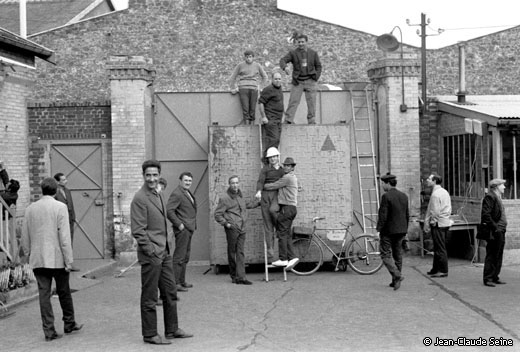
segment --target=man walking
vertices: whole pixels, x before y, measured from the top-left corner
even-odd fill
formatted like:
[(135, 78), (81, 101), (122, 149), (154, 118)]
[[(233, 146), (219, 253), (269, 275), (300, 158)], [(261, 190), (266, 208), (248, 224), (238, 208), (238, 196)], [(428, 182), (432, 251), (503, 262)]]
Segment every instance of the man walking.
[(431, 231), (434, 249), (434, 256), (432, 269), (426, 273), (432, 277), (448, 277), (448, 261), (446, 243), (446, 238), (448, 230), (451, 225), (450, 214), (451, 216), (451, 201), (449, 193), (445, 189), (441, 187), (442, 177), (436, 174), (431, 174), (426, 181), (427, 185), (432, 187), (432, 191), (426, 212), (424, 222), (424, 230), (427, 234)]
[(225, 194), (221, 195), (214, 215), (216, 221), (223, 226), (226, 234), (228, 260), (230, 275), (233, 283), (245, 285), (253, 284), (246, 278), (245, 267), (245, 263), (244, 246), (246, 233), (245, 228), (247, 217), (246, 209), (254, 208), (259, 204), (255, 203), (245, 202), (239, 187), (239, 177), (233, 174), (228, 181), (229, 187)]
[[(157, 192), (157, 186), (161, 170), (161, 164), (155, 160), (147, 160), (142, 165), (144, 183), (140, 190), (135, 194), (131, 204), (131, 231), (138, 244), (137, 255), (141, 268), (141, 297), (140, 302), (142, 333), (144, 342), (152, 344), (172, 344), (168, 339), (193, 337), (178, 327), (175, 279), (173, 273), (171, 239), (168, 235), (165, 203), (162, 194)], [(157, 331), (157, 320), (156, 307), (158, 299), (157, 295), (158, 289), (163, 302), (165, 340)]]
[(293, 67), (292, 78), (292, 85), (288, 107), (285, 113), (285, 123), (291, 124), (294, 123), (294, 117), (301, 99), (302, 93), (305, 92), (308, 112), (307, 117), (308, 124), (315, 124), (316, 101), (317, 89), (317, 82), (321, 76), (322, 66), (318, 54), (313, 50), (307, 47), (308, 37), (303, 34), (298, 34), (295, 39), (298, 46), (296, 50), (292, 50), (280, 60), (279, 65), (288, 75), (290, 72), (286, 64), (291, 62)]
[(493, 287), (498, 284), (505, 284), (505, 282), (500, 280), (499, 276), (501, 271), (505, 241), (505, 236), (507, 225), (507, 220), (502, 200), (502, 196), (505, 189), (505, 180), (501, 179), (494, 179), (489, 182), (489, 191), (484, 198), (482, 203), (481, 220), (482, 230), (477, 234), (477, 238), (487, 242), (486, 249), (486, 254), (483, 275), (484, 286)]
[(282, 178), (272, 183), (265, 184), (264, 189), (269, 191), (274, 190), (278, 190), (278, 203), (280, 207), (279, 213), (277, 219), (277, 233), (279, 241), (279, 259), (271, 264), (275, 266), (285, 266), (288, 271), (299, 262), (299, 259), (295, 256), (292, 243), (291, 230), (293, 221), (297, 214), (297, 201), (298, 183), (294, 171), (296, 164), (293, 158), (287, 157), (284, 161), (283, 166), (285, 174)]
[(278, 201), (278, 190), (268, 190), (264, 189), (264, 184), (272, 183), (280, 179), (286, 173), (280, 163), (280, 154), (277, 148), (272, 147), (267, 150), (266, 157), (268, 161), (268, 165), (266, 165), (261, 169), (257, 183), (257, 191), (254, 197), (261, 202), (261, 209), (264, 226), (265, 241), (267, 249), (267, 259), (268, 263), (271, 263), (274, 257), (274, 236), (279, 208)]
[(173, 226), (175, 238), (175, 250), (173, 256), (173, 265), (177, 287), (177, 291), (184, 292), (194, 286), (186, 282), (186, 267), (190, 259), (191, 243), (192, 236), (197, 227), (196, 221), (197, 211), (197, 204), (194, 196), (189, 190), (192, 184), (193, 178), (191, 172), (184, 172), (179, 176), (180, 184), (170, 195), (167, 205), (167, 215)]
[(264, 140), (263, 146), (265, 151), (269, 150), (270, 147), (278, 148), (280, 143), (281, 127), (283, 113), (284, 109), (283, 94), (281, 87), (281, 75), (279, 72), (275, 72), (272, 76), (272, 84), (266, 87), (261, 93), (259, 101), (259, 110), (261, 115)]
[(396, 189), (397, 181), (395, 176), (389, 173), (381, 177), (382, 187), (385, 192), (382, 196), (378, 216), (377, 228), (380, 238), (380, 249), (382, 260), (392, 277), (392, 281), (389, 286), (395, 290), (399, 289), (404, 278), (402, 275), (402, 256), (403, 248), (402, 243), (408, 228), (409, 214), (408, 197), (402, 192)]
[(81, 330), (84, 325), (76, 323), (69, 281), (70, 272), (72, 267), (73, 259), (67, 207), (54, 198), (58, 188), (58, 183), (51, 177), (44, 179), (41, 184), (42, 198), (26, 208), (22, 231), (22, 247), (25, 255), (29, 257), (29, 263), (33, 269), (38, 285), (40, 309), (43, 329), (46, 341), (51, 341), (63, 337), (55, 330), (53, 310), (51, 300), (51, 288), (53, 278), (56, 285), (56, 289), (63, 314), (64, 330), (66, 334)]
[[(56, 200), (66, 204), (68, 210), (69, 218), (70, 231), (71, 241), (71, 245), (73, 246), (74, 233), (75, 213), (73, 201), (72, 196), (70, 190), (66, 186), (68, 182), (66, 176), (62, 173), (58, 173), (54, 175), (54, 179), (58, 182), (58, 190), (56, 194)], [(79, 271), (79, 269), (75, 267), (72, 267), (71, 271)]]

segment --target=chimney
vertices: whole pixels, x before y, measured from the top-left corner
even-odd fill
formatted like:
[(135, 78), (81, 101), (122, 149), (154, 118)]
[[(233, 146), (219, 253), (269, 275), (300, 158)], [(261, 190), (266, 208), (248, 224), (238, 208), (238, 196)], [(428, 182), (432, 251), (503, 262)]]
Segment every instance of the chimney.
[(20, 9), (20, 36), (25, 39), (27, 38), (27, 25), (26, 6), (26, 0), (20, 0), (19, 11)]
[(466, 101), (466, 97), (467, 91), (466, 93), (465, 71), (465, 45), (464, 43), (460, 43), (458, 44), (459, 50), (459, 91), (456, 93), (457, 97), (457, 102), (460, 103), (465, 103)]

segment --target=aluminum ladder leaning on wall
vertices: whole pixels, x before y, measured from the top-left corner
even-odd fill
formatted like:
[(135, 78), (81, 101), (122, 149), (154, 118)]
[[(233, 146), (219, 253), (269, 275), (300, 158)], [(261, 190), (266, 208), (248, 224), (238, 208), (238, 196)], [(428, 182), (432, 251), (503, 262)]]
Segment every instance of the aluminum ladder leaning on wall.
[(377, 218), (379, 206), (379, 188), (376, 167), (376, 161), (374, 149), (373, 132), (370, 106), (367, 88), (363, 91), (356, 91), (354, 95), (354, 91), (349, 90), (350, 101), (352, 112), (353, 134), (354, 138), (355, 150), (354, 160), (356, 159), (361, 213), (359, 218), (354, 214), (362, 227), (363, 233), (376, 233)]

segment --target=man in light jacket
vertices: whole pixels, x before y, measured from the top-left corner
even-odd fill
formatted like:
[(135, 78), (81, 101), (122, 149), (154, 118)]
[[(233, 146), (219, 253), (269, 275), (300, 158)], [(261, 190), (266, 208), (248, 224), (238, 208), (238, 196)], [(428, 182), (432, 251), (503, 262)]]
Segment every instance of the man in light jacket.
[(33, 269), (38, 285), (41, 316), (43, 329), (46, 341), (51, 341), (62, 337), (56, 331), (54, 324), (54, 316), (51, 301), (51, 292), (52, 278), (56, 284), (56, 291), (58, 295), (61, 308), (63, 312), (64, 332), (69, 334), (82, 328), (84, 324), (77, 324), (75, 319), (73, 303), (69, 282), (70, 272), (72, 268), (73, 258), (67, 206), (54, 198), (58, 188), (57, 182), (52, 178), (46, 178), (41, 182), (42, 198), (26, 208), (22, 232), (22, 247), (25, 255), (29, 256), (29, 263)]

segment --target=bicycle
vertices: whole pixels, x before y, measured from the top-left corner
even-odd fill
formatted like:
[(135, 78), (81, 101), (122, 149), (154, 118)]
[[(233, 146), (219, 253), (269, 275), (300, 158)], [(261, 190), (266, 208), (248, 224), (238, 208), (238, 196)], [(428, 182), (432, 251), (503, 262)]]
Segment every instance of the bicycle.
[[(377, 235), (363, 234), (355, 238), (350, 230), (354, 224), (350, 222), (340, 224), (345, 227), (335, 229), (331, 228), (325, 229), (317, 228), (316, 222), (325, 219), (324, 217), (316, 217), (312, 219), (313, 225), (312, 229), (298, 226), (293, 227), (293, 245), (295, 256), (299, 258), (299, 263), (290, 270), (297, 275), (310, 275), (316, 272), (320, 268), (323, 263), (323, 244), (333, 256), (332, 261), (335, 265), (335, 271), (346, 271), (348, 264), (357, 274), (368, 275), (373, 274), (380, 270), (383, 265), (379, 249), (379, 239)], [(337, 254), (317, 233), (318, 230), (335, 231), (344, 231), (341, 249)]]

